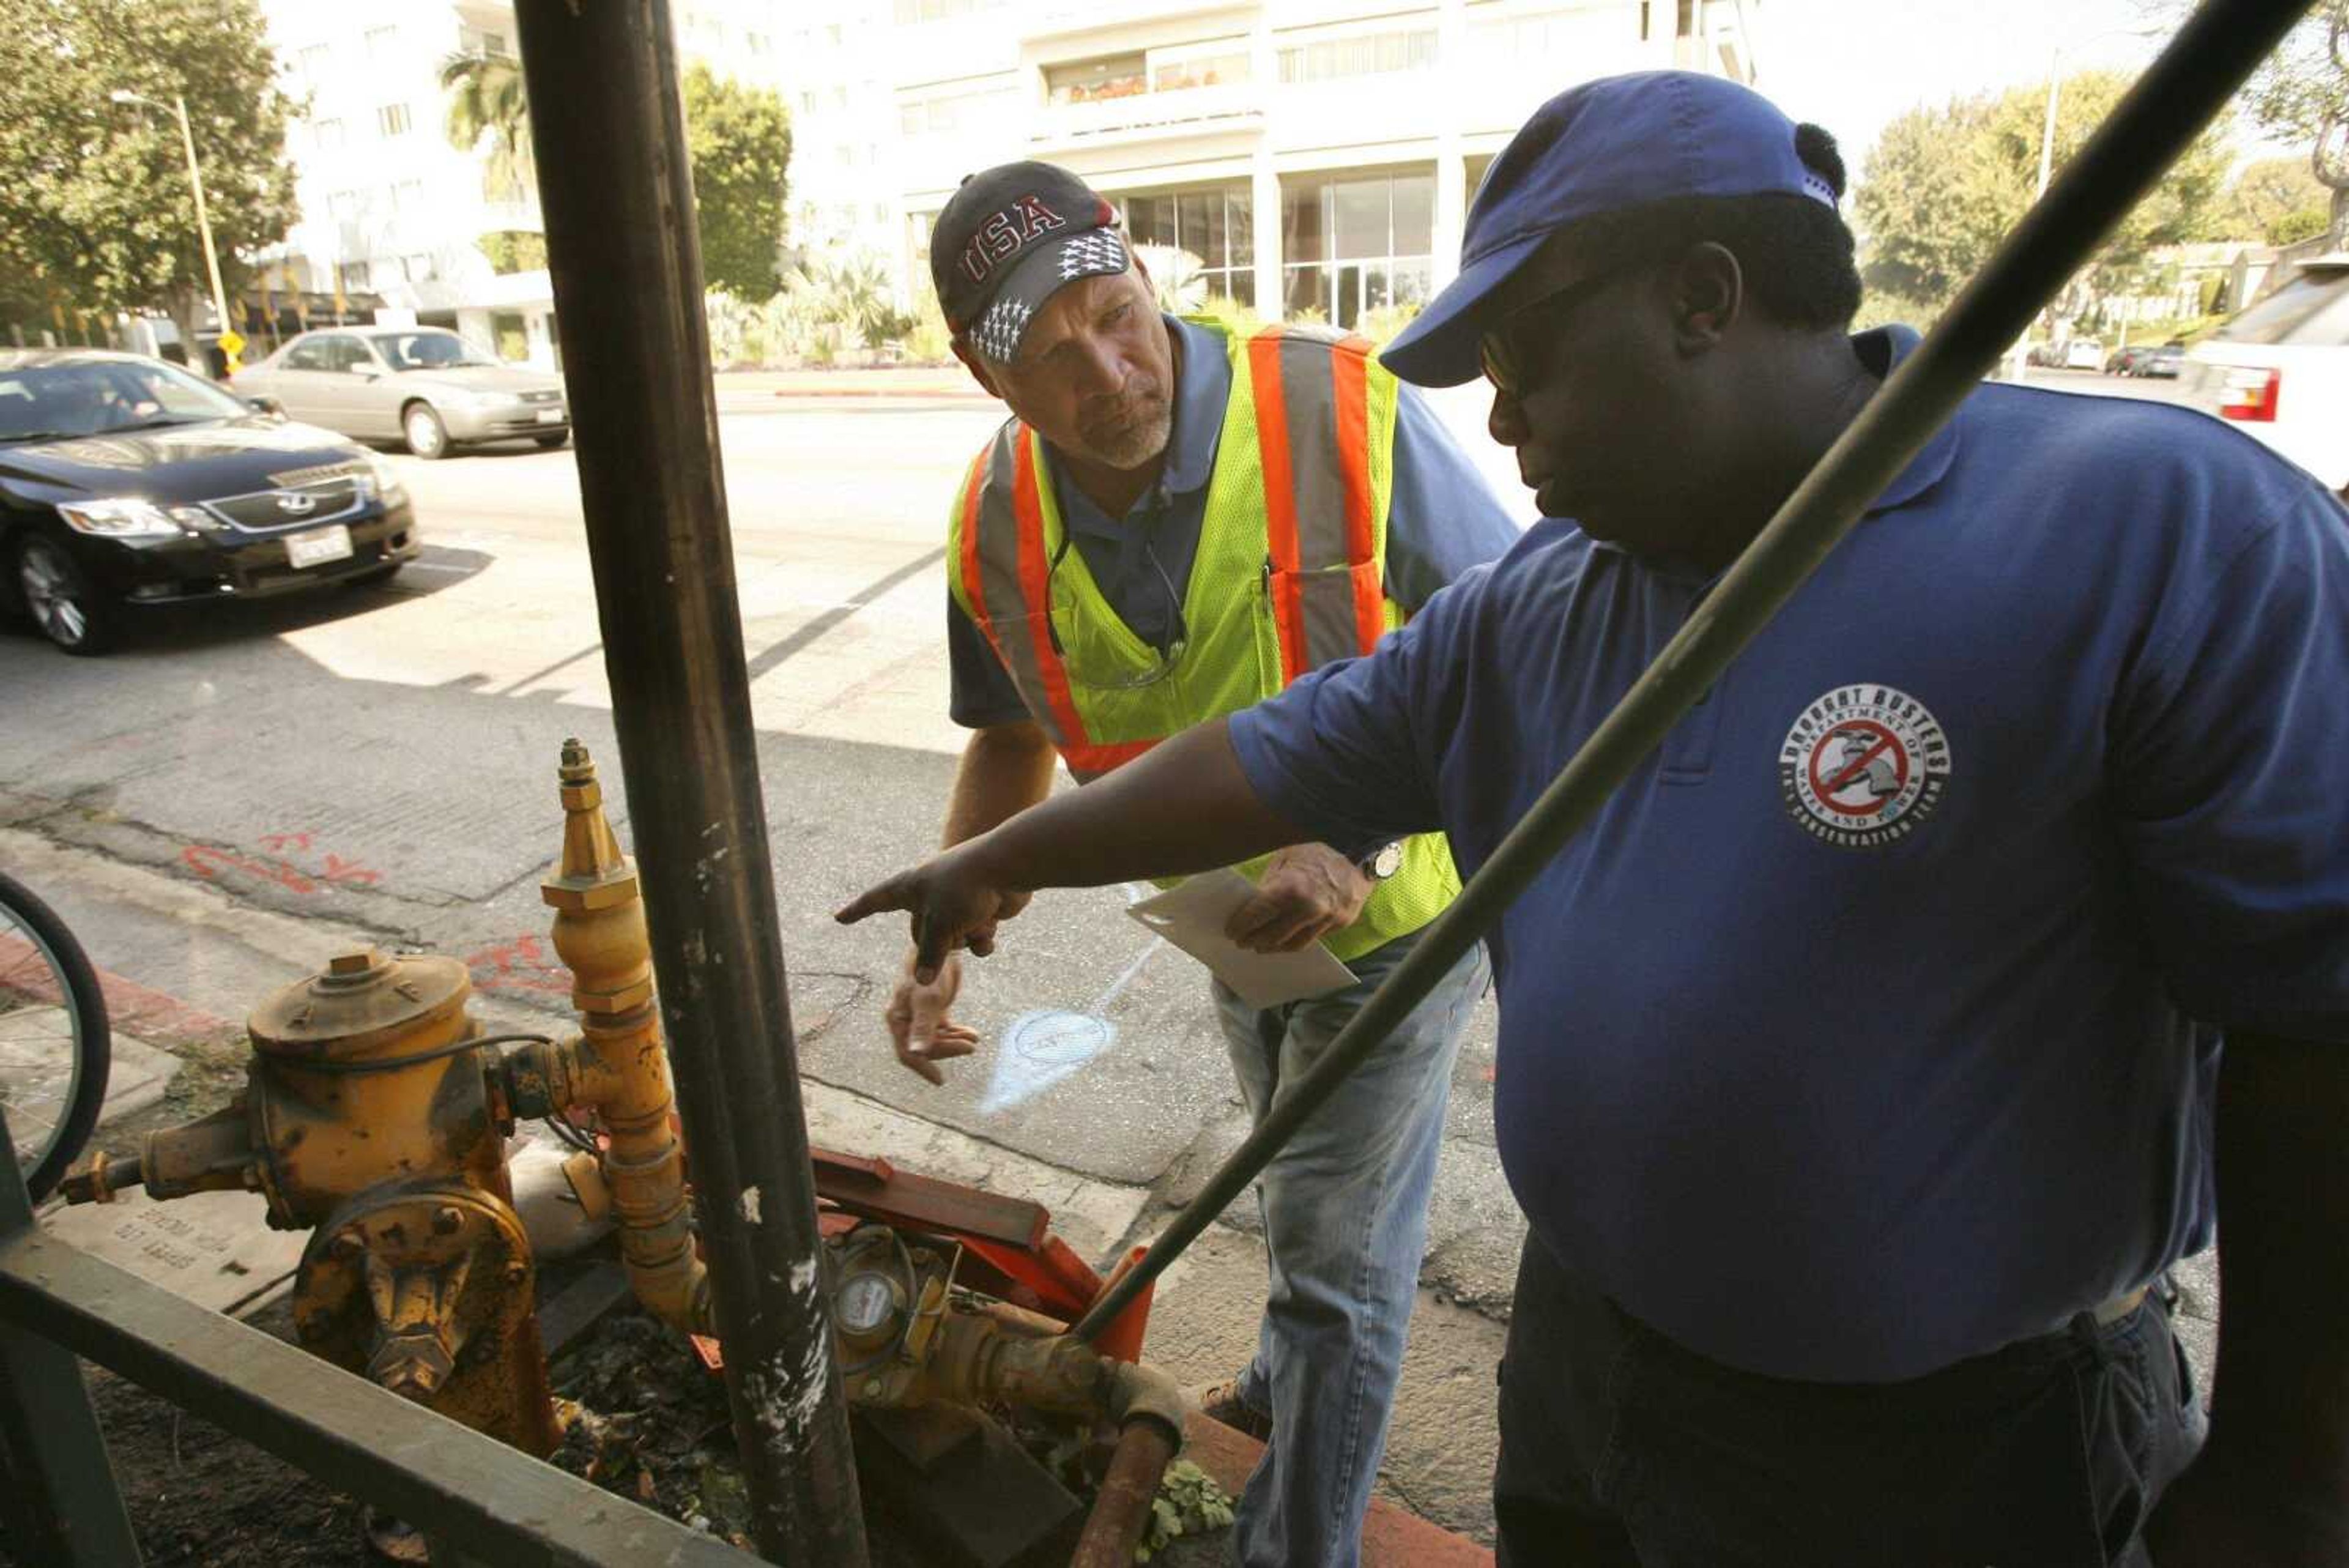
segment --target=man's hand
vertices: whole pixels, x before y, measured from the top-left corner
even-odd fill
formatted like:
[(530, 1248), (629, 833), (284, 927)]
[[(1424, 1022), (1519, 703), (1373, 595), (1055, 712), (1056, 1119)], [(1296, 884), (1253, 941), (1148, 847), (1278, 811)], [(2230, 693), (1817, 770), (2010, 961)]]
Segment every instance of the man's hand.
[(1355, 864), (1326, 845), (1309, 844), (1283, 848), (1273, 855), (1254, 897), (1232, 914), (1225, 933), (1244, 949), (1263, 953), (1295, 951), (1357, 920), (1375, 885)]
[(903, 971), (884, 1014), (898, 1061), (936, 1086), (946, 1081), (937, 1062), (969, 1054), (978, 1046), (978, 1032), (953, 1021), (947, 1014), (962, 982), (958, 958), (948, 956), (933, 982), (925, 984), (915, 978), (916, 955), (909, 950)]
[(840, 924), (854, 924), (876, 913), (901, 909), (912, 916), (913, 978), (921, 986), (936, 982), (948, 956), (960, 949), (983, 957), (992, 952), (999, 922), (1015, 917), (1027, 905), (1031, 889), (999, 885), (985, 869), (968, 843), (867, 890), (834, 914)]

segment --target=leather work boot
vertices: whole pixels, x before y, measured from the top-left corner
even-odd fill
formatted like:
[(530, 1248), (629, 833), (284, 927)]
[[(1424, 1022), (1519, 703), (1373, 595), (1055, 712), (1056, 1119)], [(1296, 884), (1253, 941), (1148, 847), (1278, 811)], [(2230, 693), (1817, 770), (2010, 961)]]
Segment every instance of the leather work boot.
[(1185, 1390), (1186, 1397), (1203, 1414), (1260, 1442), (1268, 1441), (1272, 1434), (1272, 1417), (1245, 1403), (1240, 1395), (1238, 1379), (1235, 1378)]

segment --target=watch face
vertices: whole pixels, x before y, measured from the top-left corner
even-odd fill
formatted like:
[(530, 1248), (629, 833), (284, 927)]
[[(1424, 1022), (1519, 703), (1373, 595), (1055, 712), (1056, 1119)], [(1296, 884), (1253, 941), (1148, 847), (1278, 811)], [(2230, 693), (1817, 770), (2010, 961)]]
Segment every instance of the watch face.
[(1399, 840), (1381, 848), (1372, 861), (1372, 875), (1381, 880), (1391, 878), (1400, 870), (1403, 858), (1403, 845)]

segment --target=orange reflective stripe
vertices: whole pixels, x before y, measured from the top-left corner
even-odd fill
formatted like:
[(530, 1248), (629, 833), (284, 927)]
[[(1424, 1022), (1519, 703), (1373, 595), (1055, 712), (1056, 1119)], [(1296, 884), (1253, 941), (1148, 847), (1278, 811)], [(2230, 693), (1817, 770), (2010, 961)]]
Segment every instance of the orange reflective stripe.
[(966, 475), (958, 568), (972, 618), (1001, 657), (1001, 648), (985, 591), (981, 553), (981, 502), (989, 452), (984, 449), (975, 456)]
[[(1369, 369), (1367, 345), (1357, 337), (1331, 348), (1336, 440), (1345, 496), (1344, 516), (1348, 557), (1352, 563), (1379, 560), (1374, 543), (1373, 505), (1370, 459), (1367, 390)], [(1363, 573), (1354, 576), (1355, 614), (1359, 648), (1367, 654), (1384, 631), (1382, 573)]]
[(1071, 694), (1065, 666), (1052, 642), (1050, 630), (1050, 569), (1034, 457), (1034, 436), (1022, 425), (1015, 441), (1014, 514), (1019, 524), (1019, 579), (1030, 612), (1027, 618), (1034, 661), (1065, 755), (1087, 745), (1087, 732)]
[(1296, 576), (1299, 569), (1299, 524), (1288, 430), (1279, 332), (1276, 328), (1258, 335), (1247, 343), (1265, 500), (1273, 615), (1278, 641), (1284, 686), (1311, 667), (1307, 649), (1300, 589)]
[(1155, 738), (1139, 741), (1102, 745), (1082, 745), (1061, 747), (1061, 752), (1071, 772), (1081, 784), (1101, 776), (1141, 755), (1158, 743)]

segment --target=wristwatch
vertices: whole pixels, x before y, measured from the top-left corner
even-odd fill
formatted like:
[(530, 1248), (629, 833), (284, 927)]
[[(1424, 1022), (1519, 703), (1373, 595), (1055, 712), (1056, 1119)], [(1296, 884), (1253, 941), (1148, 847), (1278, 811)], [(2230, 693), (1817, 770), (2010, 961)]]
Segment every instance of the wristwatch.
[(1357, 863), (1361, 873), (1371, 880), (1381, 882), (1391, 878), (1401, 869), (1404, 857), (1404, 841), (1397, 840), (1384, 846)]

